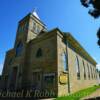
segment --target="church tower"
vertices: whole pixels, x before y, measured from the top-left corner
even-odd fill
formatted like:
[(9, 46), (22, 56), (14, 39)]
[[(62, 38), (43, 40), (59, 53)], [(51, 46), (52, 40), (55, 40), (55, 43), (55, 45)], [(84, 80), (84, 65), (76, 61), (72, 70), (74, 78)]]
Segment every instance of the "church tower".
[(35, 12), (37, 11), (32, 11), (34, 12), (30, 13), (21, 20), (20, 20), (18, 25), (17, 34), (15, 42), (15, 48), (16, 46), (20, 41), (24, 43), (27, 43), (33, 39), (37, 37), (38, 34), (42, 31), (46, 31), (46, 26), (45, 25), (40, 19), (37, 13)]
[[(8, 51), (7, 51), (5, 59), (5, 63), (3, 69), (2, 75), (4, 79), (3, 80), (2, 87), (4, 87), (6, 89), (13, 89), (20, 88), (22, 83), (22, 80), (23, 76), (22, 76), (24, 72), (26, 61), (26, 60), (27, 44), (32, 40), (38, 36), (42, 31), (46, 31), (46, 29), (45, 25), (41, 21), (39, 17), (35, 11), (31, 12), (33, 13), (30, 13), (21, 20), (19, 21), (18, 26), (16, 37), (15, 44), (14, 43), (14, 48), (13, 48)], [(4, 80), (5, 79), (7, 80)]]

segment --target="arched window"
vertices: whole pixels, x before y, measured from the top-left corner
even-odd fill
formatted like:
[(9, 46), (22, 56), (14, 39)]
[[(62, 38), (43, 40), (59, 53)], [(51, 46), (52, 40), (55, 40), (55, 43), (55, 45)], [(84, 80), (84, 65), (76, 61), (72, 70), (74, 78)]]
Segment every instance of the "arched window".
[(23, 32), (24, 28), (24, 26), (19, 26), (18, 31), (19, 33)]
[(40, 31), (40, 27), (38, 25), (36, 31), (39, 35)]
[(16, 56), (20, 56), (22, 53), (23, 48), (23, 44), (20, 42), (19, 42), (16, 48)]
[(29, 24), (27, 23), (29, 22), (26, 22), (24, 27), (26, 28), (24, 29), (28, 29)]
[(41, 57), (42, 55), (42, 49), (40, 48), (37, 50), (36, 57)]
[(13, 58), (10, 58), (9, 60), (9, 64), (10, 66), (13, 60)]
[(64, 69), (64, 71), (67, 71), (68, 70), (67, 61), (67, 57), (66, 53), (63, 53), (62, 56), (63, 63)]
[(91, 77), (93, 80), (93, 71), (92, 66), (90, 66), (91, 72)]
[(36, 24), (33, 20), (33, 31), (36, 32)]
[(89, 80), (90, 78), (90, 69), (88, 64), (87, 63), (88, 75)]
[(75, 64), (77, 76), (77, 79), (80, 79), (80, 73), (79, 60), (77, 56), (76, 57)]
[(83, 64), (84, 74), (84, 79), (86, 79), (86, 71), (84, 62), (83, 60)]

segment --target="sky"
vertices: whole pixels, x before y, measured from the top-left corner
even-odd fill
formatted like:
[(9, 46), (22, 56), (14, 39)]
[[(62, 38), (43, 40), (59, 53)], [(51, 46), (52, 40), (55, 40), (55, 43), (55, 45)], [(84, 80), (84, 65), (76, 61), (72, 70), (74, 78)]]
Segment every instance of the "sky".
[(97, 38), (96, 33), (99, 27), (100, 23), (100, 18), (96, 19), (95, 19), (89, 15), (88, 14), (88, 9), (85, 8), (81, 5), (80, 0), (0, 0), (0, 40), (0, 74), (1, 74), (4, 62), (6, 51), (12, 48), (13, 48), (15, 40), (17, 27), (18, 25), (18, 21), (20, 20), (30, 12), (32, 12), (34, 9), (35, 8), (40, 18), (47, 26), (48, 30), (50, 30), (53, 28), (57, 27), (62, 31), (66, 32), (70, 32), (79, 42), (86, 50), (96, 61), (98, 63), (98, 67), (100, 70), (100, 49), (98, 45), (97, 44)]

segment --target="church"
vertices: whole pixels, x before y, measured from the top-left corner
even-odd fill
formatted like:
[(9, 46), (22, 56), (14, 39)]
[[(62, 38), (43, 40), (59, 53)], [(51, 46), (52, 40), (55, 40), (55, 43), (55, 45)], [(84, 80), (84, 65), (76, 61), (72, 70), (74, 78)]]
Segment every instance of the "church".
[(35, 11), (31, 13), (30, 13), (23, 18), (23, 19), (19, 21), (15, 40), (14, 47), (6, 52), (5, 60), (2, 73), (1, 86), (2, 90), (14, 90), (14, 91), (23, 89), (28, 90), (32, 89), (30, 90), (36, 91), (34, 90), (45, 91), (52, 92), (56, 97), (59, 96), (67, 95), (70, 93), (72, 93), (85, 88), (95, 85), (97, 85), (97, 81), (96, 62), (81, 45), (70, 33), (66, 32), (62, 32), (59, 28), (55, 28), (49, 31), (48, 30), (45, 25), (40, 19), (36, 12)]

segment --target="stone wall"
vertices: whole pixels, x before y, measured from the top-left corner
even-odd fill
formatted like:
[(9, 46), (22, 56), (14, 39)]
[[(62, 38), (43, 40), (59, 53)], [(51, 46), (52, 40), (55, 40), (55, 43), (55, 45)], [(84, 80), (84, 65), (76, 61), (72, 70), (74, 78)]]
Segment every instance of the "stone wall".
[[(85, 88), (95, 85), (97, 85), (97, 80), (96, 65), (94, 65), (90, 62), (88, 61), (83, 57), (75, 51), (75, 47), (71, 47), (70, 45), (72, 44), (68, 44), (67, 48), (65, 44), (63, 41), (64, 39), (63, 40), (63, 35), (58, 32), (57, 41), (57, 45), (58, 61), (58, 96), (67, 95), (68, 95), (69, 92), (72, 93)], [(64, 69), (62, 58), (62, 54), (65, 52), (69, 53), (67, 54), (68, 60), (67, 58), (68, 62), (68, 70), (65, 72)], [(65, 73), (66, 73), (67, 75), (67, 84), (60, 84), (59, 79), (59, 77), (61, 73)], [(76, 65), (75, 61), (77, 55), (79, 61), (80, 75), (80, 79), (77, 79)], [(86, 78), (85, 80), (84, 75), (83, 60), (84, 62), (85, 70), (86, 74)], [(88, 70), (87, 66), (89, 66), (90, 78), (89, 77)], [(69, 73), (69, 77), (68, 78), (68, 73)]]

